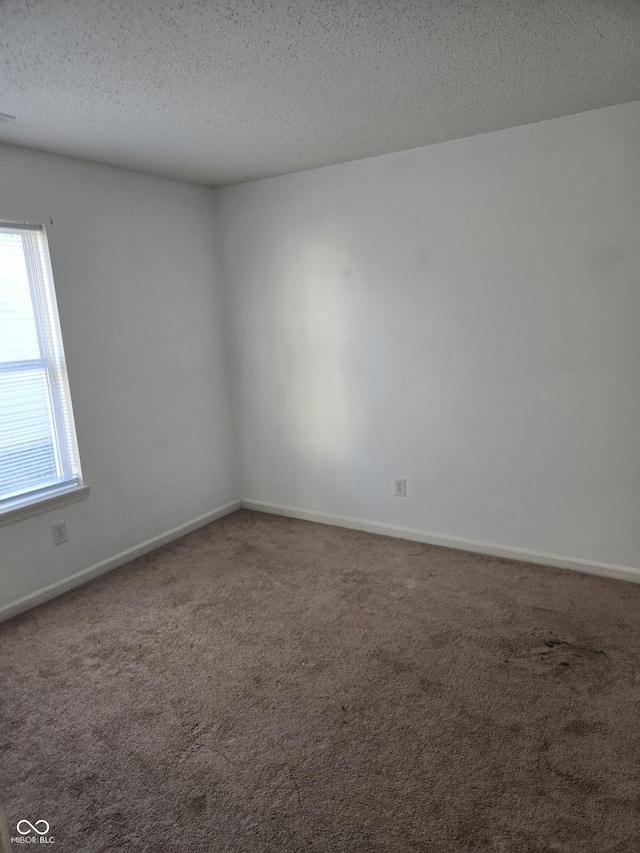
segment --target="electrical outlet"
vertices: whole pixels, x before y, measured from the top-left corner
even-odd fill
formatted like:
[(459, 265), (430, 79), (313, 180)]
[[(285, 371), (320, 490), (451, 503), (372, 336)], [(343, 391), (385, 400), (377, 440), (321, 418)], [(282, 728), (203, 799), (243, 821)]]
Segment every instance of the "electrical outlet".
[(66, 522), (62, 522), (62, 523), (52, 526), (52, 530), (54, 545), (58, 545), (68, 541), (66, 526)]
[(406, 497), (406, 479), (395, 479), (395, 496), (399, 496)]

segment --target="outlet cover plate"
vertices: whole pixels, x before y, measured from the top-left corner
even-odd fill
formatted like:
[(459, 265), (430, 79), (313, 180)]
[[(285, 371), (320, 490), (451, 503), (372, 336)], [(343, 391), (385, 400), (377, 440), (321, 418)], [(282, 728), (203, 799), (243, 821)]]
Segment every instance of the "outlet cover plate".
[(68, 537), (66, 527), (66, 522), (61, 523), (52, 526), (52, 530), (54, 545), (58, 545), (64, 543), (68, 541)]
[(406, 479), (395, 479), (395, 487), (394, 492), (395, 496), (406, 497)]

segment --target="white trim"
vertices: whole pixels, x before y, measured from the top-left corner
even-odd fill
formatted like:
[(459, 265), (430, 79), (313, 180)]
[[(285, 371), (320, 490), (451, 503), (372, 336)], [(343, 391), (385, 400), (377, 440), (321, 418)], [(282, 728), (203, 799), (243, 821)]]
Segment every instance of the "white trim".
[(205, 514), (182, 525), (104, 560), (42, 589), (21, 598), (0, 608), (0, 622), (8, 619), (20, 613), (45, 602), (156, 549), (241, 508), (241, 502), (237, 500), (228, 503), (209, 513)]
[(315, 511), (296, 508), (242, 498), (242, 508), (336, 526), (441, 546), (476, 553), (578, 571), (601, 576), (640, 583), (640, 568), (627, 567), (549, 554), (511, 546), (501, 545), (426, 532), (420, 530), (344, 516), (337, 516)]
[(17, 499), (17, 505), (0, 511), (0, 526), (10, 524), (28, 517), (46, 512), (53, 509), (87, 498), (91, 488), (87, 485), (82, 485), (54, 493), (45, 495), (27, 502), (24, 497)]

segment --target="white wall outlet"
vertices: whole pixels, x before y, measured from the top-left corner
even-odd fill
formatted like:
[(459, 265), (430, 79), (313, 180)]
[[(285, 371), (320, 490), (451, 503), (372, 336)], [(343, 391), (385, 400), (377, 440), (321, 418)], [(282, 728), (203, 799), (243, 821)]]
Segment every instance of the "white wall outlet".
[(395, 479), (395, 490), (394, 492), (395, 496), (399, 496), (406, 497), (406, 479)]
[(68, 541), (68, 537), (66, 527), (66, 523), (62, 521), (62, 523), (52, 526), (52, 530), (54, 545), (58, 545)]

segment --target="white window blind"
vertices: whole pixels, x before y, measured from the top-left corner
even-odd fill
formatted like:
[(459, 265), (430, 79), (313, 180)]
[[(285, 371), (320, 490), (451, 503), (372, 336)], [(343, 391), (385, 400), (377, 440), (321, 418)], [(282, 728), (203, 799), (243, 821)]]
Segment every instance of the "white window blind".
[(42, 226), (0, 224), (0, 511), (83, 485), (52, 274), (45, 230)]

